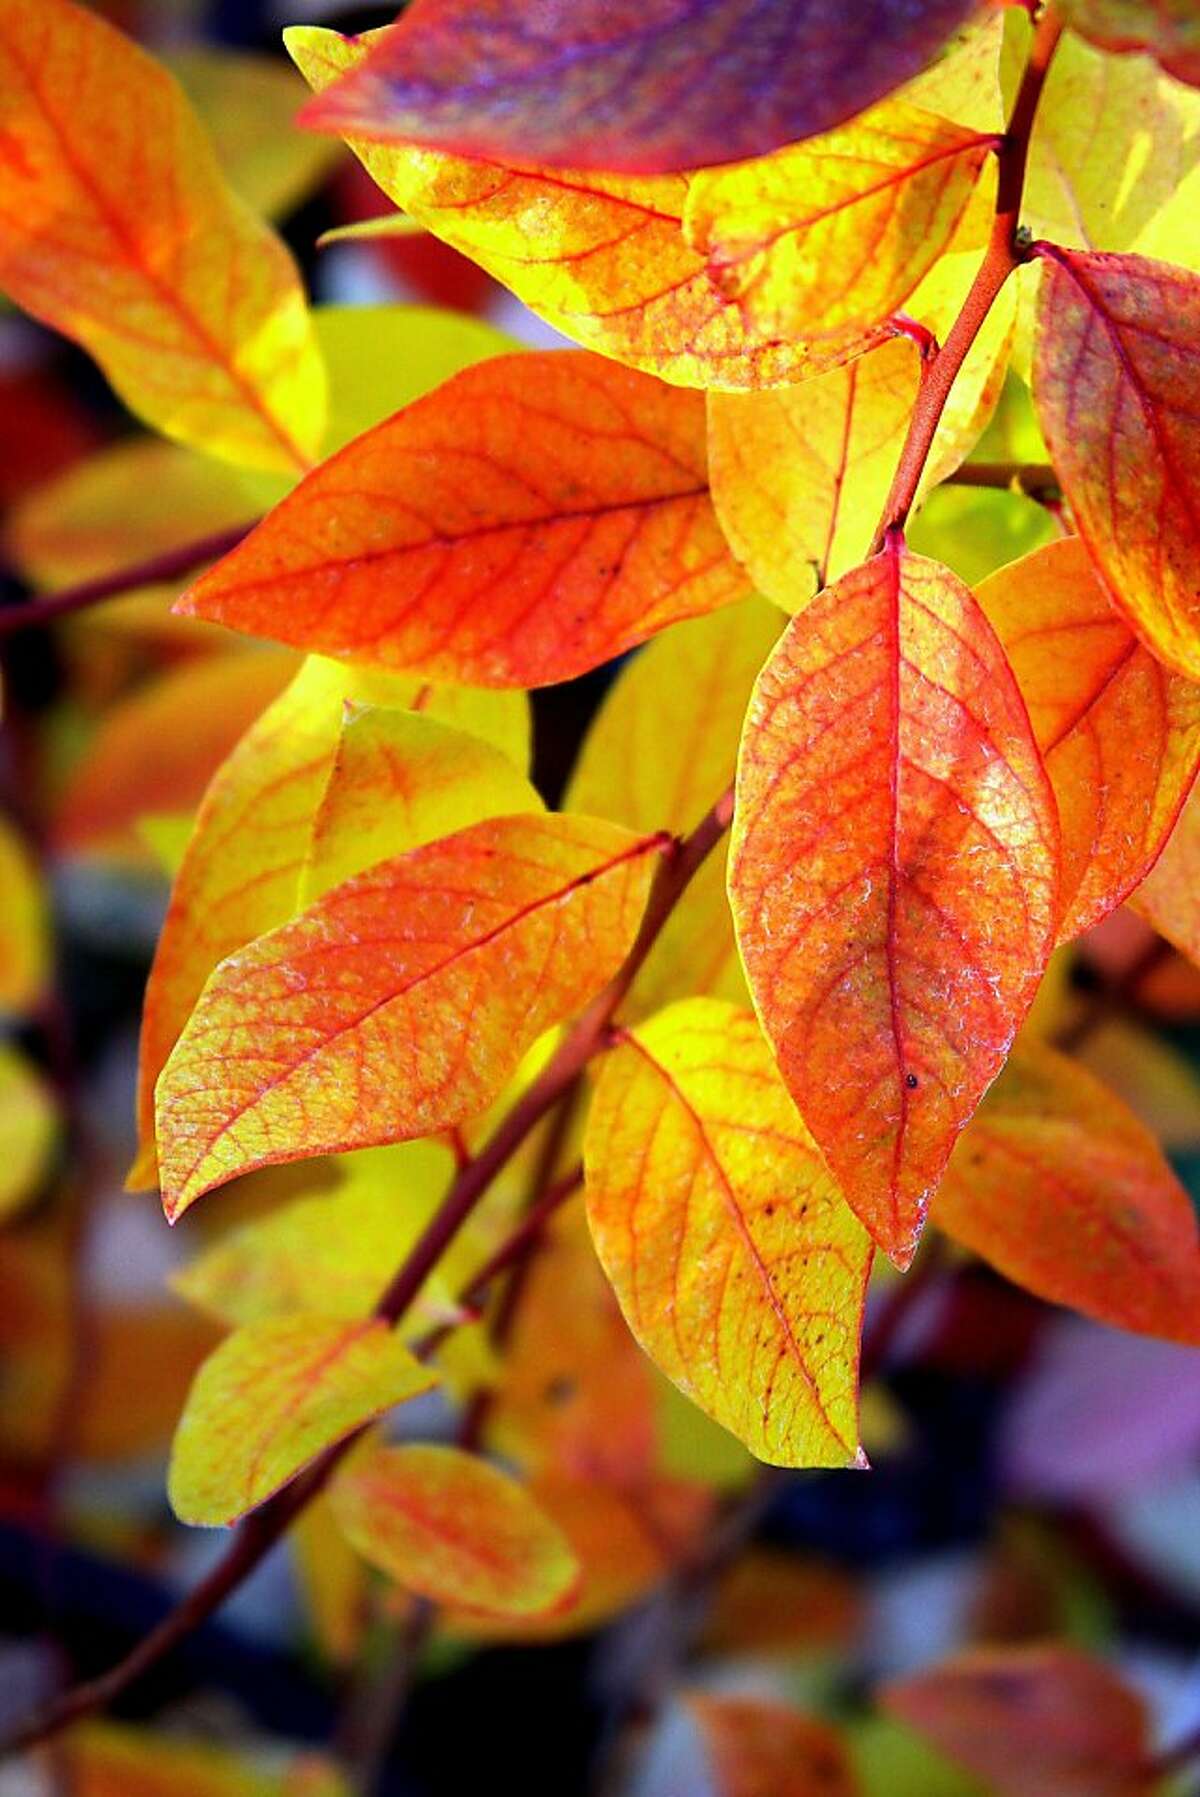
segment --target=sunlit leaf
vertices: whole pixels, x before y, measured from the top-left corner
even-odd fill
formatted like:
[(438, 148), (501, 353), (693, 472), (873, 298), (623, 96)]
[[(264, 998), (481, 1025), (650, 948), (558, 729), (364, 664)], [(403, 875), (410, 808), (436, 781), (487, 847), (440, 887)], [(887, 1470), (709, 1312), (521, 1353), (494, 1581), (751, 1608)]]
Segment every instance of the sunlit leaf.
[(613, 975), (634, 939), (663, 837), (639, 837), (596, 819), (533, 816), (490, 820), (369, 870), (329, 893), (297, 918), (224, 961), (210, 980), (158, 1083), (157, 1120), (164, 1207), (173, 1219), (202, 1193), (251, 1167), (426, 1135), (467, 1119), (496, 1096), (538, 1034), (574, 1011)]
[(1149, 1797), (1157, 1781), (1145, 1771), (1148, 1729), (1143, 1701), (1106, 1665), (1064, 1645), (979, 1649), (884, 1687), (881, 1698), (884, 1708), (983, 1779), (999, 1797), (1111, 1797)]
[(1109, 51), (1150, 51), (1171, 75), (1194, 86), (1200, 86), (1200, 11), (1193, 0), (1168, 0), (1148, 7), (1143, 0), (1065, 0), (1062, 9), (1064, 17), (1077, 31)]
[[(682, 835), (696, 826), (713, 800), (732, 781), (743, 720), (753, 682), (779, 634), (780, 618), (758, 600), (676, 626), (651, 643), (621, 670), (591, 726), (566, 795), (568, 807), (640, 829), (667, 827)], [(745, 1003), (746, 995), (725, 888), (724, 851), (719, 848), (703, 865), (672, 914), (639, 975), (622, 1013), (627, 1018), (645, 1015), (676, 998), (709, 994)]]
[(34, 10), (16, 0), (3, 0), (0, 10), (0, 142), (7, 201), (0, 225), (0, 288), (34, 316), (82, 343), (132, 410), (167, 434), (252, 467), (298, 469), (317, 451), (324, 422), (324, 380), (297, 271), (284, 245), (225, 185), (213, 149), (173, 77), (94, 13), (66, 0), (41, 0)]
[(45, 1083), (18, 1049), (0, 1041), (0, 1220), (6, 1219), (34, 1196), (44, 1175), (58, 1130), (57, 1107)]
[(136, 825), (141, 815), (189, 809), (198, 804), (210, 779), (242, 735), (279, 695), (296, 668), (293, 656), (255, 650), (197, 659), (169, 671), (110, 708), (69, 781), (55, 821), (55, 843), (65, 851), (126, 852), (137, 846)]
[(893, 1260), (906, 1265), (955, 1138), (1000, 1067), (1045, 968), (1057, 921), (1058, 829), (1054, 801), (1015, 681), (998, 642), (970, 592), (950, 572), (891, 541), (881, 554), (828, 589), (792, 622), (756, 686), (741, 750), (729, 889), (750, 987), (788, 1086), (851, 1205)]
[(897, 100), (890, 100), (834, 132), (754, 162), (700, 173), (691, 179), (684, 217), (685, 236), (704, 258), (712, 283), (766, 334), (794, 336), (835, 353), (854, 353), (908, 298), (953, 237), (995, 140)]
[(922, 68), (971, 9), (971, 0), (868, 0), (851, 10), (816, 0), (548, 0), (538, 11), (535, 31), (518, 25), (506, 0), (425, 0), (397, 26), (379, 37), (368, 62), (307, 110), (308, 121), (349, 136), (417, 142), (491, 160), (522, 159), (594, 169), (664, 172), (755, 156), (838, 125)]
[(436, 1376), (415, 1359), (385, 1322), (347, 1322), (315, 1313), (297, 1313), (248, 1325), (231, 1334), (201, 1367), (192, 1386), (173, 1442), (167, 1493), (180, 1521), (209, 1527), (229, 1524), (267, 1499), (318, 1454), (388, 1408), (431, 1388)]
[(1200, 276), (1134, 256), (1110, 256), (1046, 249), (1044, 254), (1033, 385), (1040, 423), (1077, 527), (1114, 601), (1139, 636), (1161, 660), (1194, 679), (1200, 677), (1200, 600), (1193, 570), (1200, 552), (1200, 450), (1192, 424), (1200, 403)]
[(43, 994), (49, 971), (49, 928), (46, 898), (33, 858), (13, 825), (0, 816), (0, 914), (4, 925), (0, 929), (0, 1012), (20, 1014), (33, 1009)]
[(495, 1615), (534, 1616), (566, 1607), (579, 1579), (579, 1566), (563, 1534), (520, 1484), (479, 1458), (453, 1448), (423, 1444), (363, 1452), (337, 1476), (330, 1493), (334, 1513), (353, 1545), (374, 1565), (420, 1596)]
[(298, 646), (379, 666), (491, 686), (529, 686), (565, 680), (624, 651), (675, 620), (713, 609), (745, 594), (746, 585), (717, 527), (708, 491), (702, 400), (585, 354), (547, 353), (498, 358), (468, 370), (353, 443), (305, 480), (244, 543), (190, 590), (181, 607), (191, 613)]
[(295, 118), (304, 91), (287, 65), (272, 57), (205, 44), (190, 44), (173, 52), (166, 61), (213, 138), (213, 145), (227, 180), (256, 212), (270, 218), (287, 217), (320, 183), (338, 161), (338, 148), (300, 129)]
[(1132, 897), (1133, 907), (1161, 934), (1192, 961), (1200, 966), (1200, 802), (1195, 791), (1184, 806), (1157, 864)]
[(1045, 1046), (1029, 1043), (1020, 1046), (962, 1137), (936, 1199), (933, 1214), (937, 1224), (1014, 1280), (1052, 1302), (1068, 1305), (1108, 1324), (1200, 1345), (1200, 1244), (1192, 1202), (1166, 1163), (1154, 1137), (1106, 1086), (1072, 1061)]
[(997, 572), (978, 589), (979, 602), (1000, 639), (1024, 697), (1056, 797), (1062, 833), (1061, 936), (1068, 939), (1082, 932), (1129, 895), (1158, 857), (1200, 766), (1200, 688), (1164, 667), (1138, 642), (1109, 600), (1079, 539), (1072, 538), (1048, 544)]
[(155, 1184), (154, 1089), (157, 1078), (210, 973), (226, 955), (289, 919), (297, 909), (300, 883), (311, 845), (313, 823), (333, 767), (347, 700), (415, 708), (495, 744), (523, 767), (529, 754), (529, 713), (524, 695), (432, 687), (415, 679), (380, 676), (311, 659), (277, 701), (248, 731), (215, 775), (202, 804), (174, 889), (152, 968), (143, 1009), (138, 1088), (139, 1154), (129, 1177), (135, 1187)]
[(772, 1797), (859, 1797), (860, 1789), (846, 1746), (837, 1730), (829, 1724), (779, 1703), (746, 1697), (725, 1697), (694, 1693), (686, 1698), (687, 1707), (701, 1734), (714, 1783), (715, 1797), (760, 1797), (768, 1791)]
[[(388, 197), (433, 233), (471, 257), (556, 328), (576, 341), (681, 385), (740, 388), (779, 384), (799, 378), (811, 360), (802, 345), (781, 342), (755, 330), (712, 285), (703, 258), (685, 241), (682, 224), (689, 183), (681, 176), (643, 177), (513, 168), (352, 138), (350, 146)], [(310, 27), (288, 30), (286, 45), (312, 88), (320, 90), (363, 58), (372, 38), (349, 39)]]
[(585, 1151), (589, 1219), (600, 1256), (635, 1334), (663, 1372), (761, 1458), (777, 1464), (845, 1466), (858, 1457), (857, 1378), (859, 1325), (872, 1252), (869, 1240), (838, 1194), (779, 1077), (753, 1016), (717, 1001), (697, 998), (672, 1007), (625, 1037), (604, 1065), (589, 1115)]

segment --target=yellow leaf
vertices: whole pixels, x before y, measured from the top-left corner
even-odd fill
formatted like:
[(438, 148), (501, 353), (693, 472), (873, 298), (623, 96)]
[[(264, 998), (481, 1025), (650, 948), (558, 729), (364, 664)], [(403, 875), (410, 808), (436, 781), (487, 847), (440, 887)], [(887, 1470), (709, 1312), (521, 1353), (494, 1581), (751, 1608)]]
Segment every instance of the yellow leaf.
[(0, 816), (0, 999), (0, 1012), (22, 1014), (34, 1009), (43, 993), (49, 973), (49, 923), (45, 895), (35, 865), (18, 832)]
[(717, 1001), (697, 998), (672, 1007), (625, 1037), (603, 1066), (590, 1112), (585, 1147), (588, 1213), (597, 1247), (635, 1335), (666, 1375), (762, 1459), (783, 1465), (842, 1466), (858, 1462), (857, 1378), (860, 1327), (872, 1252), (869, 1238), (843, 1202), (776, 1071), (770, 1051), (752, 1015)]
[(359, 1652), (370, 1615), (368, 1570), (335, 1522), (326, 1496), (322, 1495), (304, 1509), (288, 1535), (310, 1625), (322, 1652), (338, 1667), (348, 1666)]
[(298, 127), (295, 116), (305, 92), (287, 66), (273, 57), (209, 45), (191, 44), (170, 54), (166, 62), (209, 132), (226, 179), (256, 212), (270, 218), (287, 217), (324, 179), (339, 159), (339, 146)]
[[(681, 834), (691, 830), (733, 775), (742, 723), (754, 680), (779, 633), (779, 618), (769, 606), (755, 600), (682, 624), (662, 633), (622, 669), (592, 724), (567, 793), (567, 807), (645, 830), (664, 827)], [(642, 1016), (675, 998), (705, 993), (745, 1002), (745, 991), (724, 884), (724, 851), (719, 849), (702, 866), (666, 925), (636, 981), (623, 1015)]]
[(684, 219), (685, 236), (701, 255), (719, 292), (742, 309), (764, 334), (802, 339), (814, 353), (856, 354), (911, 293), (952, 241), (996, 137), (969, 130), (897, 99), (888, 99), (841, 128), (754, 161), (700, 172), (691, 181)]
[(74, 1797), (290, 1797), (292, 1787), (286, 1776), (263, 1772), (258, 1762), (252, 1763), (206, 1742), (191, 1742), (138, 1729), (93, 1723), (71, 1730), (62, 1743), (63, 1766)]
[(253, 1167), (424, 1136), (466, 1121), (496, 1097), (538, 1035), (572, 1014), (614, 974), (634, 941), (664, 836), (638, 836), (598, 820), (561, 815), (492, 819), (378, 865), (332, 891), (302, 914), (223, 962), (209, 982), (157, 1085), (156, 1104), (164, 1208), (172, 1220), (205, 1191)]
[(155, 1184), (154, 1084), (211, 971), (225, 956), (294, 915), (314, 820), (333, 767), (346, 699), (370, 704), (422, 707), (426, 715), (469, 732), (498, 747), (524, 768), (531, 735), (526, 695), (436, 687), (409, 677), (384, 676), (313, 658), (306, 662), (285, 693), (250, 729), (217, 772), (204, 799), (176, 881), (148, 985), (143, 1014), (139, 1072), (139, 1154), (129, 1177), (135, 1188)]
[(496, 1616), (534, 1617), (567, 1607), (581, 1571), (565, 1537), (522, 1486), (483, 1460), (454, 1448), (418, 1444), (363, 1453), (338, 1474), (330, 1490), (331, 1507), (352, 1544), (374, 1565), (418, 1595)]
[[(736, 388), (773, 385), (799, 378), (811, 360), (802, 346), (782, 343), (747, 326), (736, 307), (713, 289), (703, 258), (687, 243), (682, 224), (689, 182), (680, 175), (635, 177), (557, 170), (518, 170), (429, 151), (353, 140), (349, 145), (387, 196), (421, 224), (484, 267), (548, 322), (579, 343), (682, 385)], [(293, 27), (285, 35), (286, 46), (312, 88), (319, 92), (366, 55), (372, 34), (353, 39), (315, 28)]]
[(57, 1135), (57, 1110), (48, 1088), (19, 1051), (6, 1043), (0, 1043), (0, 1221), (9, 1217), (36, 1194)]
[(382, 1412), (433, 1387), (436, 1376), (415, 1359), (386, 1323), (375, 1320), (348, 1322), (312, 1313), (296, 1313), (245, 1326), (228, 1337), (202, 1365), (191, 1387), (173, 1443), (167, 1490), (174, 1512), (182, 1522), (209, 1527), (229, 1524), (273, 1495), (313, 1458)]
[(22, 308), (80, 343), (96, 358), (122, 400), (156, 429), (237, 463), (299, 471), (318, 449), (324, 424), (325, 381), (297, 271), (284, 245), (226, 186), (211, 145), (174, 79), (148, 55), (93, 13), (67, 0), (0, 0), (0, 161), (7, 197), (0, 228), (0, 286)]

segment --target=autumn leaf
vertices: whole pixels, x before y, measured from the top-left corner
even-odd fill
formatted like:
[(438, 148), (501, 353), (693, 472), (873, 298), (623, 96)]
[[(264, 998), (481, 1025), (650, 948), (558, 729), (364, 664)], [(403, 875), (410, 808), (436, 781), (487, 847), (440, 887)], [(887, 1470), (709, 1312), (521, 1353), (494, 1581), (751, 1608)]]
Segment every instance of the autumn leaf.
[(870, 0), (849, 12), (823, 0), (640, 0), (552, 0), (539, 9), (534, 30), (517, 22), (505, 0), (423, 0), (401, 23), (381, 35), (366, 62), (306, 110), (306, 122), (346, 135), (414, 142), (490, 160), (536, 160), (577, 168), (657, 173), (743, 159), (828, 130), (867, 106), (931, 61), (955, 27), (972, 11), (971, 0), (923, 0), (915, 7), (896, 0)]
[(58, 1132), (57, 1106), (48, 1087), (19, 1050), (5, 1042), (0, 1042), (0, 1220), (6, 1220), (37, 1194), (39, 1182), (44, 1178)]
[(1200, 966), (1200, 800), (1193, 788), (1156, 865), (1131, 898), (1132, 907), (1163, 936), (1193, 962)]
[(1081, 34), (1107, 50), (1119, 52), (1147, 51), (1154, 55), (1168, 73), (1180, 81), (1200, 87), (1200, 15), (1193, 0), (1170, 0), (1148, 7), (1139, 0), (1064, 0), (1062, 10), (1065, 20)]
[[(300, 1797), (300, 1786), (293, 1784), (289, 1769), (263, 1771), (260, 1755), (241, 1757), (207, 1741), (195, 1741), (107, 1723), (89, 1723), (71, 1730), (57, 1748), (75, 1797)], [(340, 1788), (334, 1783), (311, 1787), (311, 1797), (340, 1797)]]
[(1064, 1304), (1117, 1327), (1200, 1346), (1200, 1244), (1192, 1203), (1166, 1162), (1153, 1135), (1110, 1089), (1073, 1060), (1033, 1042), (1020, 1045), (960, 1140), (934, 1204), (933, 1217), (940, 1227), (1015, 1281), (1053, 1303)]
[(252, 1167), (427, 1135), (481, 1112), (514, 1072), (522, 1054), (543, 1030), (573, 1013), (615, 973), (634, 939), (663, 836), (640, 837), (593, 819), (532, 816), (494, 819), (380, 865), (336, 888), (302, 914), (223, 962), (210, 980), (161, 1077), (157, 1089), (157, 1128), (164, 1208), (173, 1221), (203, 1192)]
[(476, 733), (525, 766), (529, 751), (529, 707), (524, 695), (432, 687), (417, 680), (371, 674), (314, 659), (307, 662), (280, 698), (251, 727), (217, 771), (201, 805), (175, 884), (156, 952), (143, 1007), (138, 1080), (139, 1153), (128, 1179), (135, 1189), (157, 1183), (154, 1126), (154, 1085), (210, 973), (227, 955), (294, 916), (311, 847), (314, 820), (329, 783), (341, 734), (346, 700), (417, 708), (428, 716)]
[(1112, 599), (1156, 657), (1192, 679), (1200, 678), (1200, 603), (1193, 571), (1200, 548), (1200, 453), (1191, 424), (1200, 399), (1200, 276), (1135, 256), (1080, 253), (1040, 245), (1043, 265), (1033, 388), (1041, 427), (1077, 526)]
[(604, 1065), (589, 1115), (585, 1147), (588, 1213), (597, 1249), (635, 1335), (663, 1372), (761, 1459), (777, 1464), (843, 1466), (857, 1462), (857, 1347), (872, 1246), (833, 1184), (776, 1071), (754, 1017), (715, 1000), (683, 1001), (626, 1035)]
[(413, 1592), (430, 1599), (497, 1616), (533, 1617), (566, 1608), (579, 1580), (579, 1566), (563, 1534), (519, 1483), (478, 1457), (450, 1447), (418, 1444), (367, 1451), (355, 1457), (337, 1476), (329, 1492), (333, 1512), (352, 1544), (368, 1561)]
[[(756, 331), (711, 283), (704, 259), (686, 241), (682, 227), (689, 182), (681, 175), (643, 177), (503, 166), (352, 138), (349, 145), (388, 197), (432, 233), (469, 256), (562, 333), (582, 344), (680, 385), (740, 389), (792, 382), (810, 370), (811, 358), (803, 345), (781, 342)], [(311, 86), (319, 91), (363, 59), (373, 38), (346, 39), (331, 31), (294, 27), (285, 33), (286, 46)]]
[(1145, 1769), (1149, 1725), (1142, 1700), (1106, 1665), (1068, 1646), (1053, 1644), (977, 1649), (883, 1688), (880, 1699), (885, 1710), (934, 1743), (937, 1748), (984, 1780), (1000, 1797), (1115, 1797), (1149, 1797), (1157, 1782)]
[(1164, 667), (1138, 641), (1110, 601), (1080, 540), (1072, 538), (1050, 543), (998, 571), (978, 588), (978, 600), (1001, 642), (1025, 700), (1057, 802), (1062, 834), (1061, 937), (1068, 940), (1089, 927), (1128, 896), (1158, 859), (1200, 766), (1200, 688)]
[(298, 470), (317, 452), (324, 421), (324, 377), (296, 267), (282, 243), (226, 186), (209, 141), (174, 79), (159, 64), (91, 11), (65, 0), (41, 0), (35, 10), (15, 0), (0, 3), (0, 163), (7, 201), (0, 222), (0, 287), (21, 307), (89, 350), (129, 408), (164, 433), (247, 466)]
[[(620, 670), (590, 727), (567, 792), (566, 807), (647, 831), (663, 826), (681, 835), (695, 828), (714, 799), (732, 781), (743, 718), (755, 678), (779, 634), (781, 620), (772, 608), (756, 600), (675, 626), (658, 637)], [(623, 1005), (622, 1016), (633, 1021), (680, 997), (706, 994), (744, 1003), (747, 996), (735, 942), (725, 883), (725, 853), (719, 848), (701, 867), (665, 925)]]
[(795, 336), (839, 359), (864, 348), (893, 312), (903, 305), (954, 236), (996, 138), (958, 126), (900, 100), (891, 100), (827, 135), (751, 163), (698, 173), (691, 180), (684, 217), (684, 235), (705, 260), (713, 284), (768, 336)]
[(50, 956), (48, 906), (35, 863), (17, 830), (4, 818), (0, 816), (0, 912), (5, 922), (0, 934), (0, 1013), (23, 1014), (33, 1009), (41, 998), (49, 974)]
[(802, 1797), (858, 1797), (861, 1790), (846, 1744), (833, 1726), (780, 1703), (749, 1697), (726, 1697), (690, 1692), (684, 1702), (701, 1735), (712, 1777), (715, 1797)]
[(1054, 802), (1021, 697), (1000, 645), (970, 592), (943, 567), (913, 555), (893, 536), (882, 553), (820, 595), (791, 624), (756, 685), (741, 749), (729, 888), (738, 938), (755, 1002), (789, 1089), (848, 1200), (876, 1240), (902, 1266), (910, 1260), (926, 1208), (959, 1132), (1000, 1067), (1045, 968), (1057, 921), (1058, 828)]
[(675, 620), (710, 610), (743, 595), (747, 587), (717, 527), (708, 492), (703, 403), (643, 376), (578, 352), (501, 357), (469, 369), (346, 448), (304, 481), (245, 542), (191, 589), (180, 609), (303, 648), (438, 678), (492, 686), (528, 686), (565, 680), (613, 657)]
[(248, 1325), (232, 1333), (202, 1365), (192, 1385), (174, 1439), (168, 1476), (168, 1494), (176, 1515), (185, 1523), (206, 1526), (228, 1525), (269, 1498), (309, 1461), (385, 1410), (432, 1387), (437, 1377), (418, 1362), (385, 1322), (371, 1319), (351, 1322), (304, 1311)]

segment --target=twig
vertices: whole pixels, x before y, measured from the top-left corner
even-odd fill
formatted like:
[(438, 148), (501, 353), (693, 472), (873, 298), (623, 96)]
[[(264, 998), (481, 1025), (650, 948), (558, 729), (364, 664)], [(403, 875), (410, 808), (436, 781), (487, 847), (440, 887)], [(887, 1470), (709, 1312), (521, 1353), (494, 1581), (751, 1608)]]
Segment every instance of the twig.
[(946, 484), (999, 490), (1018, 493), (1048, 508), (1061, 506), (1061, 486), (1052, 465), (1042, 463), (987, 462), (967, 462), (948, 476)]
[(174, 580), (230, 552), (254, 527), (254, 520), (212, 534), (49, 595), (0, 610), (0, 641), (28, 629), (39, 627), (65, 615), (75, 613), (132, 590)]

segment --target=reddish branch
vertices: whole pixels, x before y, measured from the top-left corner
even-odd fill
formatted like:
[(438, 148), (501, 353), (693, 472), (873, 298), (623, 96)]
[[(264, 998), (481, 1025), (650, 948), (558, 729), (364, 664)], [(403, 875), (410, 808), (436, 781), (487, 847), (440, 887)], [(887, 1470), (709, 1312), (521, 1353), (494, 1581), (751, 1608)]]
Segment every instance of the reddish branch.
[(178, 579), (221, 557), (237, 546), (254, 526), (250, 521), (196, 540), (45, 597), (0, 610), (0, 640), (95, 605), (126, 592)]
[[(501, 1170), (607, 1043), (611, 1022), (684, 890), (733, 819), (733, 788), (729, 788), (687, 839), (669, 843), (636, 941), (618, 974), (573, 1026), (545, 1070), (516, 1103), (477, 1156), (463, 1163), (443, 1204), (379, 1301), (376, 1314), (395, 1325), (408, 1311), (438, 1262)], [(880, 548), (888, 529), (901, 528), (909, 515), (951, 386), (995, 299), (1024, 254), (1018, 238), (1019, 213), (1034, 117), (1062, 26), (1048, 9), (1037, 28), (1008, 129), (998, 149), (998, 181), (995, 220), (984, 260), (945, 343), (926, 357), (916, 407), (872, 550)], [(62, 1695), (27, 1719), (2, 1745), (8, 1751), (32, 1745), (116, 1698), (204, 1622), (243, 1581), (324, 1485), (351, 1445), (352, 1438), (329, 1449), (276, 1496), (241, 1522), (223, 1560), (125, 1659), (107, 1673)], [(74, 611), (133, 586), (173, 578), (229, 550), (246, 532), (241, 529), (0, 615), (0, 635)], [(896, 1304), (897, 1315), (906, 1314), (912, 1297)], [(534, 1224), (533, 1212), (521, 1230)]]

